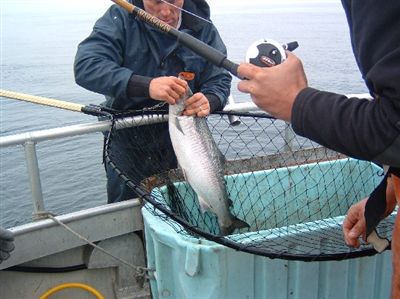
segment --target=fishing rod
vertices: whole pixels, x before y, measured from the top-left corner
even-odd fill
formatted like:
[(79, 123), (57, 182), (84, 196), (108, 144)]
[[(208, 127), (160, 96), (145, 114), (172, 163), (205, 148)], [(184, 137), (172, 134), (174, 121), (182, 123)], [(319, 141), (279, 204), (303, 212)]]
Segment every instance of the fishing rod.
[[(158, 29), (177, 40), (177, 42), (187, 47), (216, 66), (221, 67), (228, 71), (235, 76), (239, 77), (237, 72), (239, 65), (228, 59), (226, 55), (205, 43), (186, 33), (178, 30), (154, 16), (148, 13), (144, 10), (124, 0), (110, 0), (126, 10), (131, 14), (153, 27)], [(268, 48), (269, 52), (260, 54), (260, 58), (261, 58), (267, 61), (274, 60), (275, 62), (270, 65), (262, 64), (262, 66), (270, 66), (278, 64), (282, 62), (286, 56), (284, 50), (291, 51), (298, 47), (298, 42), (292, 42), (277, 48), (274, 43), (275, 48), (273, 49)], [(282, 60), (276, 60), (276, 53), (280, 53)], [(264, 48), (259, 48), (259, 50), (266, 49)]]
[[(238, 77), (237, 70), (239, 65), (228, 59), (226, 55), (205, 43), (186, 33), (176, 29), (140, 8), (124, 0), (110, 0), (148, 24), (175, 38), (178, 42), (184, 45), (199, 55), (217, 66), (225, 69), (234, 75)], [(284, 61), (286, 57), (285, 50), (292, 51), (298, 47), (298, 42), (293, 42), (281, 45), (277, 41), (264, 39), (257, 41), (250, 46), (247, 52), (246, 60), (251, 63), (263, 67), (268, 67), (276, 65)], [(4, 97), (68, 110), (97, 116), (102, 115), (109, 116), (119, 111), (111, 108), (91, 104), (87, 106), (79, 104), (48, 98), (4, 90), (0, 90), (0, 97)]]
[(239, 65), (229, 60), (226, 55), (217, 50), (203, 42), (188, 34), (180, 31), (176, 29), (140, 8), (124, 0), (110, 0), (112, 1), (126, 10), (131, 14), (135, 16), (146, 23), (160, 30), (170, 36), (175, 38), (178, 42), (184, 45), (202, 57), (206, 59), (215, 65), (221, 67), (225, 69), (237, 77), (237, 70)]

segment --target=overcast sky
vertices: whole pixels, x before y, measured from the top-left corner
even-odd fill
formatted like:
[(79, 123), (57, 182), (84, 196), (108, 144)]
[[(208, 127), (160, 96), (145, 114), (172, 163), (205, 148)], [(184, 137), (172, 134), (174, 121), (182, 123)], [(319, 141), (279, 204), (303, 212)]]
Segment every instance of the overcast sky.
[(225, 7), (233, 5), (236, 6), (256, 6), (262, 4), (269, 3), (274, 4), (291, 3), (295, 4), (308, 3), (333, 3), (340, 2), (340, 0), (246, 0), (248, 1), (240, 0), (207, 0), (210, 6), (215, 7), (221, 7), (225, 6)]
[[(39, 12), (45, 13), (46, 11), (50, 12), (60, 10), (83, 12), (93, 11), (94, 12), (102, 12), (112, 4), (112, 0), (71, 0), (67, 1), (41, 0), (1, 0), (1, 9), (2, 13), (8, 13), (20, 11), (25, 12), (31, 11), (32, 13)], [(239, 8), (245, 6), (246, 8), (268, 3), (275, 4), (296, 4), (298, 5), (302, 3), (317, 3), (340, 2), (340, 0), (246, 0), (248, 1), (240, 0), (207, 0), (213, 11), (216, 12), (229, 8)]]

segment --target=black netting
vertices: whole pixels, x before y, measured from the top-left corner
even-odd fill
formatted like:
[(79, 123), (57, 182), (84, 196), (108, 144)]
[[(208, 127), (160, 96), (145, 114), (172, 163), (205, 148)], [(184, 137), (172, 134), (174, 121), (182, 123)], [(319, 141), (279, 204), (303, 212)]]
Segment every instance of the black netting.
[[(167, 117), (161, 112), (157, 114), (153, 110), (152, 114), (141, 114), (130, 118), (118, 119), (111, 130), (105, 148), (106, 161), (139, 196), (145, 200), (149, 211), (169, 224), (180, 234), (206, 238), (239, 250), (270, 257), (304, 260), (321, 260), (340, 259), (375, 254), (370, 245), (363, 244), (359, 249), (351, 249), (344, 243), (341, 225), (348, 209), (352, 204), (369, 195), (382, 178), (382, 169), (369, 162), (352, 159), (323, 147), (295, 134), (285, 122), (260, 114), (234, 114), (220, 113), (209, 116), (207, 122), (215, 141), (225, 158), (225, 181), (228, 194), (233, 204), (231, 208), (232, 214), (248, 223), (250, 227), (234, 231), (232, 235), (222, 236), (215, 214), (209, 212), (201, 213), (196, 194), (184, 179), (176, 161), (169, 139), (167, 122), (140, 126), (133, 128), (117, 129), (121, 126), (139, 125), (144, 121)], [(382, 221), (377, 230), (379, 234), (390, 239), (394, 220), (394, 214)], [(228, 116), (238, 118), (241, 124), (231, 127)]]

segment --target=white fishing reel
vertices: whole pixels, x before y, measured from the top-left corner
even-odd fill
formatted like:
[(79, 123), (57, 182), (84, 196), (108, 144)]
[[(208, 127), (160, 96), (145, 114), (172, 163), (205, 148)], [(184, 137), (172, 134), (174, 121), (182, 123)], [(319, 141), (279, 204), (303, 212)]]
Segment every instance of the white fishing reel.
[(251, 44), (248, 49), (246, 53), (246, 61), (260, 67), (272, 67), (281, 63), (287, 58), (286, 50), (292, 51), (298, 47), (298, 42), (293, 42), (283, 45), (276, 41), (271, 39), (260, 39)]

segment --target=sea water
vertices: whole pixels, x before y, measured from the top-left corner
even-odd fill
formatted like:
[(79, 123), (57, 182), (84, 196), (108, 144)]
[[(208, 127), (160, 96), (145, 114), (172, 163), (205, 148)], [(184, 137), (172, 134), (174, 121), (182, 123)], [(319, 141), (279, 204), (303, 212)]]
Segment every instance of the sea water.
[[(296, 40), (300, 46), (294, 52), (302, 59), (310, 86), (340, 93), (366, 93), (365, 88), (352, 54), (346, 19), (339, 0), (277, 1), (241, 1), (211, 0), (212, 18), (228, 48), (228, 57), (235, 62), (243, 62), (248, 46), (256, 40), (263, 38), (271, 38), (284, 43)], [(88, 105), (102, 103), (103, 96), (86, 90), (76, 85), (73, 75), (73, 63), (78, 43), (90, 33), (94, 23), (112, 3), (106, 0), (70, 1), (57, 2), (46, 0), (2, 0), (1, 5), (1, 88), (15, 91)], [(102, 158), (102, 133), (93, 134), (39, 143), (37, 148), (43, 193), (46, 209), (55, 213), (66, 213), (106, 203), (106, 182)], [(10, 227), (31, 221), (33, 209), (22, 145), (0, 149), (0, 225)], [(0, 102), (0, 136), (96, 121), (93, 116), (2, 98)], [(237, 91), (238, 80), (234, 78), (231, 91), (236, 102), (250, 101), (250, 97)]]

